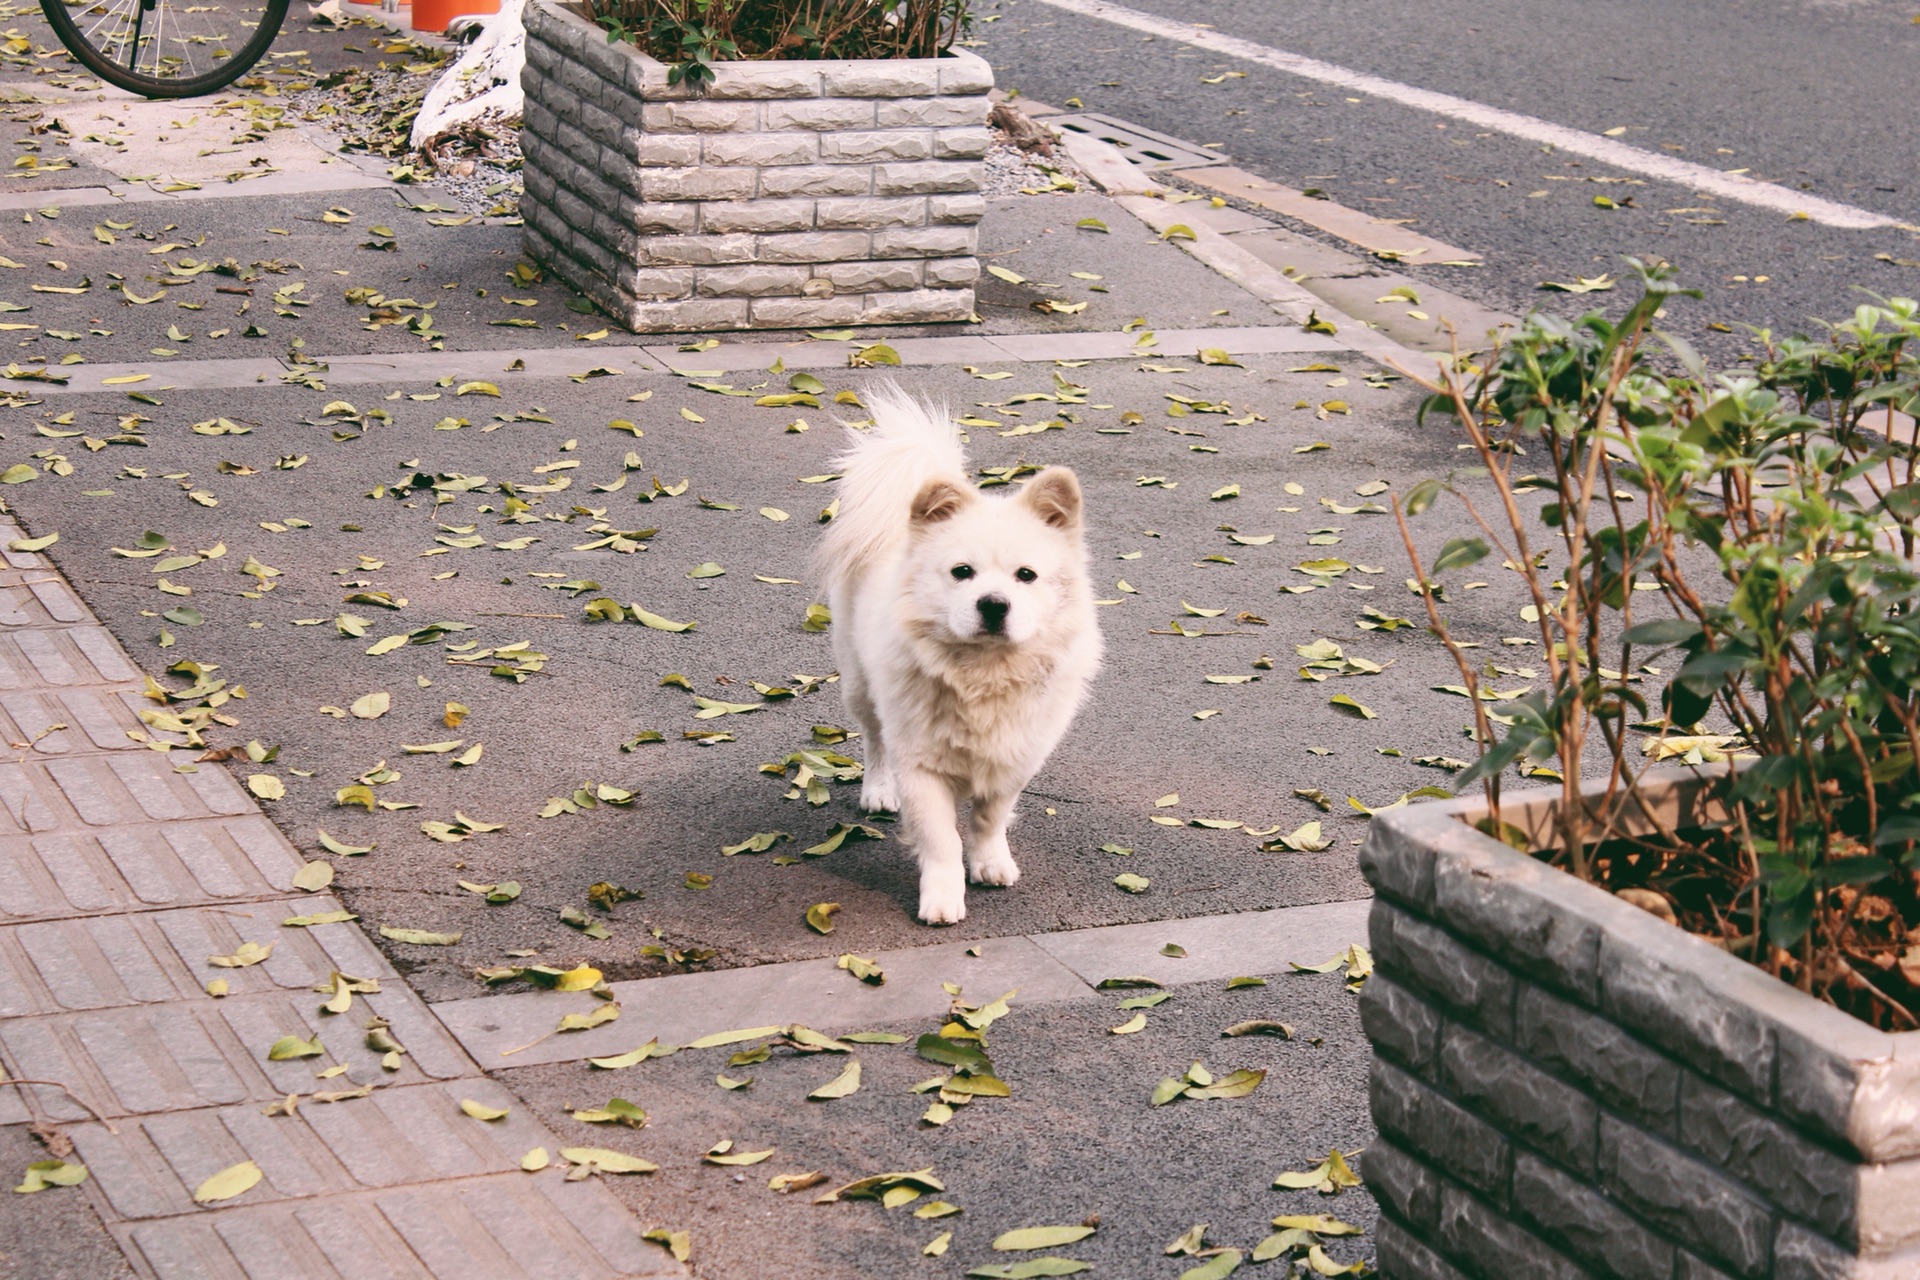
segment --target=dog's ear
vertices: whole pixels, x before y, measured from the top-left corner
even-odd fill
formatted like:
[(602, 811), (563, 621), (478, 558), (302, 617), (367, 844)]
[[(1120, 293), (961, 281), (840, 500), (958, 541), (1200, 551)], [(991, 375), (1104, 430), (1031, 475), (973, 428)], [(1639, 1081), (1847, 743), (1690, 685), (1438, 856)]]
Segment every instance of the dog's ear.
[(958, 513), (971, 498), (970, 494), (946, 479), (937, 478), (926, 481), (911, 505), (911, 519), (916, 526), (929, 525), (945, 521)]
[(1074, 472), (1066, 468), (1048, 467), (1027, 483), (1020, 497), (1047, 525), (1064, 530), (1077, 530), (1081, 521), (1083, 505), (1082, 492)]

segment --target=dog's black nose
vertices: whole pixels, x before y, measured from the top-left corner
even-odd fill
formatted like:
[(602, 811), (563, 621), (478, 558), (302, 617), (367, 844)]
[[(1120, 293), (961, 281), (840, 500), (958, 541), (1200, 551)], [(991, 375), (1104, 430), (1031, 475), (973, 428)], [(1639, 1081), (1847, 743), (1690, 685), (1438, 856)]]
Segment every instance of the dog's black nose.
[(996, 593), (980, 597), (976, 603), (985, 631), (992, 634), (1000, 634), (1004, 629), (1005, 621), (1010, 608), (1010, 602), (1002, 595)]

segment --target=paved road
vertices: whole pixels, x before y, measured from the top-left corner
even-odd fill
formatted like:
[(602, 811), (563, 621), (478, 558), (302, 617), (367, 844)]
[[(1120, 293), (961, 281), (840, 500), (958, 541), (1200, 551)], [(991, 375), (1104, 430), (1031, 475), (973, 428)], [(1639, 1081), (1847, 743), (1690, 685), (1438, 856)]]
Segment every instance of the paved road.
[[(1219, 143), (1241, 168), (1385, 217), (1414, 219), (1414, 228), (1487, 256), (1482, 270), (1412, 268), (1413, 273), (1515, 313), (1544, 302), (1566, 311), (1580, 304), (1538, 292), (1538, 283), (1620, 271), (1622, 254), (1656, 254), (1677, 263), (1706, 300), (1674, 308), (1673, 328), (1725, 360), (1756, 349), (1741, 325), (1804, 330), (1809, 316), (1844, 318), (1862, 298), (1855, 286), (1889, 294), (1920, 292), (1920, 269), (1875, 258), (1920, 260), (1920, 243), (1900, 229), (1842, 230), (1787, 219), (1624, 170), (1543, 151), (1540, 145), (1072, 13), (1038, 0), (990, 0), (980, 35), (1000, 82), (1055, 106), (1077, 97), (1087, 107), (1199, 143)], [(1600, 135), (1620, 128), (1619, 140), (1649, 152), (1754, 176), (1907, 221), (1920, 221), (1914, 174), (1920, 151), (1901, 92), (1920, 44), (1911, 6), (1879, 0), (1854, 2), (1533, 4), (1512, 0), (1257, 3), (1252, 0), (1144, 0), (1130, 7), (1375, 75)], [(1634, 205), (1614, 212), (1594, 206), (1596, 194)], [(1619, 306), (1619, 293), (1594, 300)]]

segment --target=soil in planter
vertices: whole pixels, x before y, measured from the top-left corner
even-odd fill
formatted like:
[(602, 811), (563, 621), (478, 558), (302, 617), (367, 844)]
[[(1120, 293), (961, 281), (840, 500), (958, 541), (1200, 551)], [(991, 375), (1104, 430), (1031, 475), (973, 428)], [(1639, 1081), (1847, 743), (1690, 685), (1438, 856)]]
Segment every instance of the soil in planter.
[[(1640, 838), (1606, 841), (1590, 854), (1590, 881), (1750, 963), (1884, 1031), (1920, 1030), (1920, 875), (1908, 870), (1857, 885), (1836, 885), (1818, 894), (1815, 926), (1794, 952), (1771, 945), (1763, 918), (1756, 924), (1756, 885), (1746, 855), (1727, 831), (1713, 827), (1678, 830), (1674, 844)], [(1533, 855), (1566, 870), (1564, 856), (1552, 849)], [(1871, 851), (1861, 844), (1851, 851), (1862, 856)]]

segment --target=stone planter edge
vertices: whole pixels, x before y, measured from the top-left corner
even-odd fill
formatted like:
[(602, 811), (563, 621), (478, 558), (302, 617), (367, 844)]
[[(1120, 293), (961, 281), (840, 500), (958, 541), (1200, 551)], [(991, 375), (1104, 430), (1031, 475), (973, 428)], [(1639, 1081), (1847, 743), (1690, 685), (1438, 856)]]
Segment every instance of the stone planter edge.
[[(668, 84), (668, 66), (624, 42), (612, 43), (567, 0), (531, 0), (525, 13), (528, 32), (525, 230), (526, 252), (636, 333), (776, 329), (834, 324), (920, 324), (965, 321), (973, 316), (976, 238), (991, 66), (966, 49), (922, 59), (743, 61), (715, 64), (715, 81), (704, 94)], [(865, 103), (867, 124), (850, 123)]]
[[(1363, 993), (1363, 1015), (1378, 1058), (1373, 1089), (1377, 1124), (1386, 1133), (1395, 1121), (1381, 1114), (1383, 1074), (1416, 1086), (1438, 1060), (1441, 1020), (1509, 1042), (1521, 1038), (1526, 998), (1578, 1011), (1569, 1015), (1624, 1031), (1638, 1052), (1674, 1060), (1698, 1093), (1733, 1094), (1728, 1105), (1792, 1150), (1773, 1154), (1784, 1165), (1806, 1152), (1821, 1167), (1804, 1180), (1851, 1183), (1846, 1194), (1787, 1187), (1779, 1195), (1828, 1220), (1812, 1231), (1770, 1203), (1776, 1239), (1765, 1243), (1765, 1266), (1675, 1262), (1675, 1276), (1905, 1277), (1920, 1275), (1920, 1032), (1885, 1034), (1600, 889), (1490, 838), (1467, 824), (1486, 810), (1478, 794), (1376, 816), (1359, 858), (1376, 896), (1370, 928), (1380, 972)], [(1656, 771), (1648, 792), (1668, 820), (1706, 816), (1725, 766)], [(1383, 1266), (1391, 1253), (1407, 1276), (1464, 1276), (1393, 1218), (1391, 1187), (1381, 1239)], [(1502, 819), (1535, 833), (1544, 831), (1561, 794), (1558, 787), (1506, 793)], [(1439, 1206), (1405, 1154), (1388, 1141), (1376, 1163), (1438, 1223)], [(1851, 1233), (1866, 1261), (1856, 1265), (1825, 1236)], [(1455, 1236), (1493, 1229), (1453, 1214)], [(1591, 799), (1604, 796), (1604, 781), (1582, 788)], [(1601, 1274), (1667, 1274), (1658, 1268)]]
[[(729, 100), (819, 96), (821, 79), (829, 75), (836, 80), (857, 76), (870, 69), (934, 67), (939, 73), (940, 94), (980, 94), (992, 87), (992, 67), (970, 50), (956, 48), (939, 57), (928, 59), (808, 60), (746, 60), (715, 63), (715, 82), (704, 96), (667, 82), (669, 67), (627, 42), (608, 42), (605, 30), (587, 21), (568, 0), (529, 0), (527, 8), (560, 23), (567, 52), (593, 68), (604, 80), (625, 82), (630, 91), (651, 101)], [(560, 35), (549, 29), (545, 35)]]

